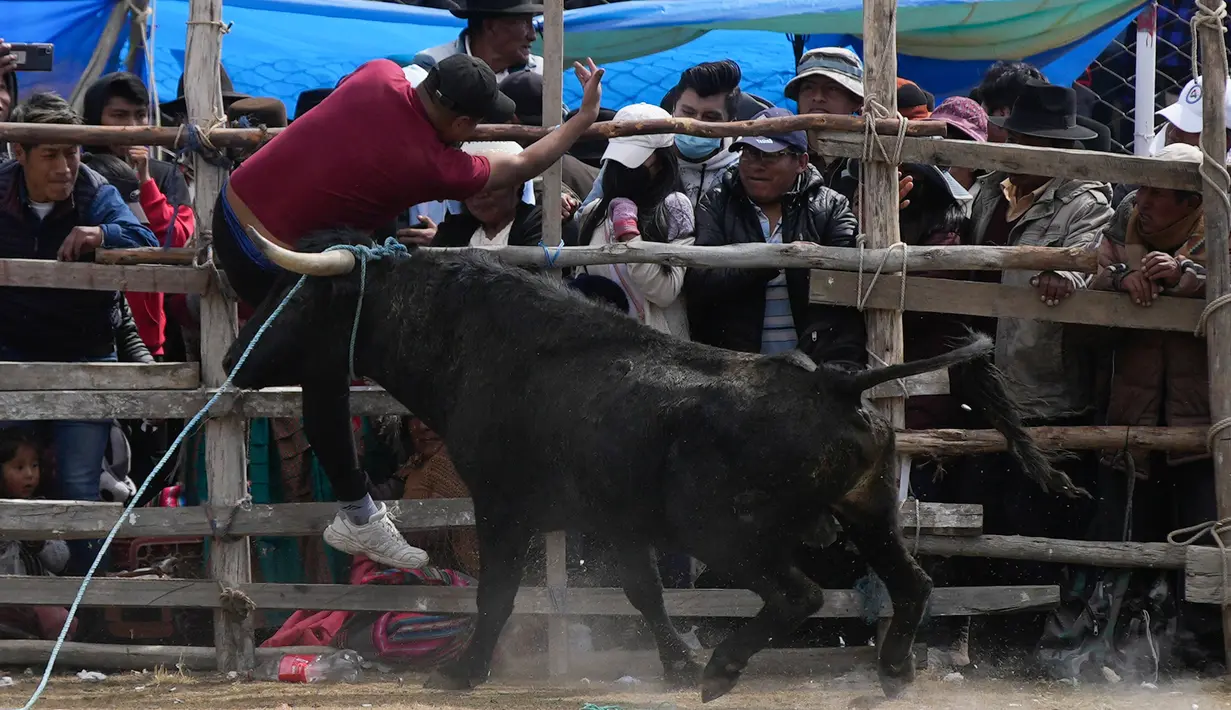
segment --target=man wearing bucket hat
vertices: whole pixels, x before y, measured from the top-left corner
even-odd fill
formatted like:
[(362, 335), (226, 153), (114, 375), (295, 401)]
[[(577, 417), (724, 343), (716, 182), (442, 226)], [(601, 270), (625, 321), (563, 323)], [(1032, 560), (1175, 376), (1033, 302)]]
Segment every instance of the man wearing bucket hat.
[(543, 71), (543, 57), (531, 54), (531, 46), (537, 36), (533, 21), (534, 16), (543, 14), (545, 6), (535, 0), (460, 0), (458, 8), (449, 10), (454, 16), (467, 20), (467, 26), (454, 41), (420, 51), (404, 69), (407, 78), (416, 86), (441, 59), (458, 54), (466, 54), (481, 59), (491, 67), (499, 82), (514, 72), (529, 71), (541, 75)]
[[(1095, 249), (1112, 216), (1110, 185), (1096, 181), (994, 172), (979, 178), (979, 190), (972, 208), (972, 240), (975, 244)], [(1037, 417), (1030, 425), (1070, 426), (1090, 423), (1093, 402), (1089, 386), (1093, 379), (1083, 350), (1074, 348), (1061, 323), (1003, 317), (978, 324), (978, 328), (996, 330), (995, 364), (1004, 372), (1015, 396), (1031, 401)], [(1008, 116), (991, 116), (988, 121), (1006, 131), (1009, 144), (1072, 149), (1075, 142), (1090, 138), (1094, 132), (1078, 125), (1076, 118), (1076, 95), (1073, 89), (1032, 80), (1026, 84)], [(1071, 510), (1047, 508), (1052, 504), (1007, 478), (999, 478), (997, 495), (984, 503), (994, 508), (1003, 534), (1079, 535), (1083, 532)], [(1088, 282), (1082, 273), (1058, 271), (981, 272), (982, 279), (1020, 287), (1032, 286), (1034, 295), (1048, 306), (1055, 306)], [(1077, 459), (1060, 465), (1078, 480), (1087, 478), (1087, 461)]]
[[(555, 163), (598, 117), (603, 72), (590, 61), (587, 67), (575, 63), (575, 73), (585, 89), (580, 113), (518, 154), (470, 155), (453, 146), (469, 140), (481, 120), (505, 120), (514, 110), (514, 102), (500, 92), (492, 68), (470, 55), (453, 55), (436, 64), (417, 88), (412, 88), (399, 65), (383, 58), (366, 63), (340, 82), (335, 91), (257, 151), (235, 170), (220, 192), (214, 215), (214, 253), (235, 292), (249, 305), (260, 304), (272, 291), (283, 270), (272, 264), (249, 238), (248, 230), (257, 230), (270, 240), (292, 249), (310, 232), (343, 227), (372, 231), (384, 228), (411, 205), (435, 200), (462, 199), (526, 182)], [(357, 465), (348, 417), (336, 420), (307, 417), (304, 429), (325, 470), (342, 508), (323, 536), (329, 545), (349, 554), (362, 554), (379, 563), (400, 568), (419, 568), (428, 562), (424, 551), (406, 544), (383, 505), (376, 505), (368, 493), (367, 476)], [(305, 389), (304, 398), (327, 410), (329, 394)], [(346, 144), (335, 150), (319, 150), (344, 135)]]
[[(829, 246), (855, 247), (856, 219), (846, 198), (825, 186), (818, 171), (808, 162), (806, 132), (793, 131), (740, 138), (730, 149), (741, 153), (740, 161), (702, 199), (696, 211), (696, 245), (711, 246), (746, 243), (785, 243), (807, 241)], [(689, 268), (685, 276), (685, 293), (692, 336), (695, 341), (739, 351), (768, 354), (783, 352), (797, 347), (818, 361), (843, 362), (861, 366), (866, 361), (864, 320), (854, 308), (811, 304), (808, 297), (810, 272), (806, 269), (755, 269)], [(759, 113), (757, 120), (793, 115), (788, 109), (774, 108)]]
[[(862, 61), (852, 50), (842, 47), (823, 47), (807, 51), (798, 62), (796, 76), (787, 83), (783, 93), (787, 98), (796, 101), (799, 115), (818, 114), (853, 115), (861, 111), (864, 98), (863, 76), (864, 72)], [(829, 158), (810, 152), (810, 160), (820, 173), (826, 185), (852, 200), (858, 188), (858, 183), (842, 176), (849, 162), (844, 158)]]

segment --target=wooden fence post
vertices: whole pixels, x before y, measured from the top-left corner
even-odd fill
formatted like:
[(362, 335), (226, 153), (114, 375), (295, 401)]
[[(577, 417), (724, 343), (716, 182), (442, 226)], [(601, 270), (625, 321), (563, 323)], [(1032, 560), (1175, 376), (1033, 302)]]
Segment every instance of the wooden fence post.
[[(221, 0), (191, 0), (186, 50), (185, 96), (191, 122), (205, 131), (225, 119), (219, 77), (223, 25), (221, 21)], [(209, 501), (213, 517), (223, 525), (247, 496), (245, 427), (242, 417), (226, 416), (205, 422), (206, 466)], [(226, 378), (220, 361), (236, 335), (237, 318), (236, 305), (224, 296), (215, 280), (201, 297), (201, 364), (204, 384), (208, 387), (219, 387)], [(236, 612), (237, 606), (232, 605), (214, 612), (215, 641), (219, 670), (249, 671), (254, 665), (254, 645), (251, 615)], [(251, 583), (251, 562), (248, 539), (243, 537), (236, 540), (212, 539), (209, 560), (209, 573), (223, 591)], [(197, 238), (204, 245), (210, 244), (215, 202), (228, 172), (196, 155), (194, 161)]]
[[(876, 101), (892, 114), (896, 114), (896, 0), (864, 0), (864, 55), (865, 66), (864, 87), (866, 99)], [(861, 228), (869, 248), (887, 248), (900, 242), (897, 166), (872, 159), (861, 164)], [(869, 309), (867, 313), (867, 346), (874, 366), (903, 362), (902, 312), (895, 310)], [(874, 400), (879, 409), (887, 416), (896, 430), (905, 426), (905, 399), (900, 394), (892, 397)], [(876, 137), (888, 147), (897, 138)]]
[[(1227, 151), (1226, 133), (1221, 129), (1226, 124), (1225, 99), (1228, 71), (1224, 27), (1221, 20), (1205, 10), (1205, 5), (1215, 9), (1226, 6), (1222, 0), (1197, 0), (1198, 18), (1194, 42), (1200, 42), (1203, 103), (1203, 130), (1201, 134), (1201, 148), (1206, 157), (1201, 171), (1207, 177), (1203, 185), (1203, 204), (1207, 244), (1207, 305), (1231, 292), (1231, 275), (1229, 271), (1228, 232), (1231, 227), (1231, 216), (1228, 209), (1229, 179), (1225, 168)], [(1231, 418), (1231, 304), (1207, 311), (1206, 327), (1209, 368), (1211, 421), (1216, 424)], [(1215, 469), (1215, 489), (1218, 518), (1231, 517), (1231, 432), (1224, 429), (1210, 443)], [(1222, 610), (1224, 647), (1227, 657), (1231, 659), (1231, 608), (1224, 603)], [(1231, 542), (1231, 535), (1223, 534), (1223, 542)]]
[[(554, 603), (560, 605), (556, 612), (548, 618), (548, 668), (550, 677), (558, 677), (567, 674), (569, 665), (568, 617), (564, 614), (567, 603), (567, 538), (563, 531), (547, 533), (545, 540), (546, 582)], [(562, 118), (564, 62), (563, 0), (546, 0), (543, 31), (544, 53), (544, 86), (542, 116), (544, 126), (560, 125)], [(558, 161), (543, 175), (543, 243), (549, 246), (558, 246), (562, 242), (561, 206), (562, 164)]]

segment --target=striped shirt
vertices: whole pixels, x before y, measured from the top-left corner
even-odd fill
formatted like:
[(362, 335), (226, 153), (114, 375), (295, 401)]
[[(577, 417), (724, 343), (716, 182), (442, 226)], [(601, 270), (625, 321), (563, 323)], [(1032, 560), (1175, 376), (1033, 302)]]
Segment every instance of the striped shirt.
[[(768, 355), (777, 354), (794, 349), (797, 344), (797, 336), (789, 296), (785, 271), (780, 271), (778, 275), (768, 283), (766, 288), (765, 313), (763, 324), (761, 353)], [(775, 244), (782, 244), (781, 219), (771, 232), (768, 217), (757, 207), (757, 213), (766, 243)]]

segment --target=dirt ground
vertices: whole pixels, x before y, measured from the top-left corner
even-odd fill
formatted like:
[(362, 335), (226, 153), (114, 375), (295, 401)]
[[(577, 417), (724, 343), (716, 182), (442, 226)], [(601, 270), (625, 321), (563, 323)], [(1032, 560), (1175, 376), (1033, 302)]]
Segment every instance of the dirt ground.
[[(56, 676), (36, 708), (131, 710), (165, 708), (172, 710), (271, 710), (384, 708), (392, 710), (581, 710), (588, 702), (612, 710), (697, 710), (702, 707), (698, 693), (667, 692), (648, 682), (633, 689), (616, 683), (577, 683), (563, 684), (497, 682), (465, 694), (423, 690), (423, 675), (370, 673), (361, 684), (312, 686), (230, 680), (217, 675), (186, 676), (171, 671), (114, 674), (100, 682), (84, 682), (69, 674)], [(1190, 680), (1161, 683), (1157, 690), (1124, 684), (1073, 686), (1052, 683), (997, 680), (946, 679), (937, 672), (925, 672), (905, 696), (895, 701), (883, 701), (872, 674), (859, 671), (819, 680), (752, 678), (740, 684), (730, 695), (706, 706), (706, 710), (812, 710), (822, 708), (876, 708), (880, 710), (1005, 710), (1015, 708), (1026, 710), (1231, 710), (1231, 682)], [(14, 685), (0, 688), (0, 708), (21, 708), (37, 685), (37, 676), (9, 670), (0, 673), (13, 675)]]

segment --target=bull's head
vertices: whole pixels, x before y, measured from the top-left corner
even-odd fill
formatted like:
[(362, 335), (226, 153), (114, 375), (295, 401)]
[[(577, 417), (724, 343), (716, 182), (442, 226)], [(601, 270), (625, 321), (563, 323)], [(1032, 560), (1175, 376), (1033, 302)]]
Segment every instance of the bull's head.
[[(351, 320), (339, 314), (355, 312), (357, 291), (351, 280), (308, 278), (288, 301), (288, 294), (302, 276), (323, 277), (346, 275), (355, 268), (355, 255), (343, 250), (315, 253), (290, 251), (270, 241), (254, 229), (249, 229), (252, 239), (270, 261), (286, 270), (269, 294), (245, 324), (223, 360), (224, 369), (231, 375), (241, 356), (263, 324), (282, 306), (275, 321), (264, 332), (232, 383), (244, 389), (302, 384), (304, 364), (346, 368)], [(358, 233), (346, 233), (347, 242), (371, 244), (370, 239)], [(339, 243), (338, 234), (333, 233), (328, 241), (320, 240), (319, 247)], [(311, 250), (313, 239), (308, 239), (305, 246)]]

